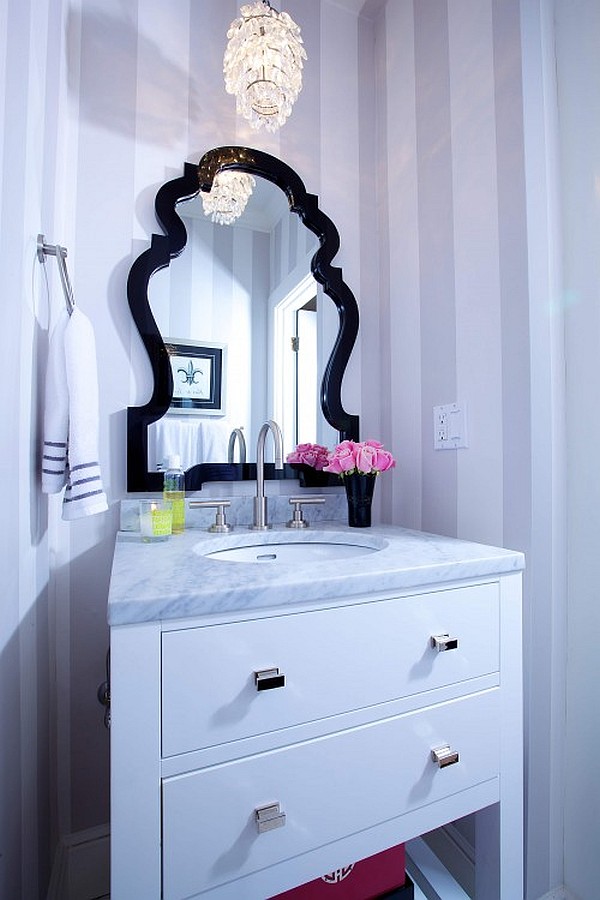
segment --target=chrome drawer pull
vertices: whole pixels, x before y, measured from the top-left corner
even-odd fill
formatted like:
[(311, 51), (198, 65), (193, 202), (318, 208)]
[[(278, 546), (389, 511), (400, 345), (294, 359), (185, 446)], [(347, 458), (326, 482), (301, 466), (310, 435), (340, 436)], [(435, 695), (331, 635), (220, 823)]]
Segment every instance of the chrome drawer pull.
[(285, 675), (281, 673), (278, 667), (262, 670), (254, 672), (255, 679), (255, 683), (257, 691), (269, 690), (286, 686), (285, 685)]
[(437, 764), (440, 769), (459, 762), (459, 753), (451, 749), (449, 745), (445, 745), (431, 750), (431, 760)]
[(258, 832), (263, 833), (284, 826), (286, 822), (286, 814), (281, 811), (279, 802), (255, 809), (255, 819)]
[(431, 636), (431, 646), (439, 652), (457, 649), (458, 647), (458, 638), (454, 638), (447, 634), (440, 634)]

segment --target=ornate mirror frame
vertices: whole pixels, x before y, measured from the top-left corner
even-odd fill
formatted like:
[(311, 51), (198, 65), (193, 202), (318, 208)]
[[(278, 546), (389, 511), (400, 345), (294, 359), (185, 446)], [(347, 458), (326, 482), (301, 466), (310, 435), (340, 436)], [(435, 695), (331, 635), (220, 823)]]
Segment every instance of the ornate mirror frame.
[[(127, 491), (132, 492), (156, 492), (162, 490), (162, 473), (148, 471), (148, 426), (164, 416), (169, 408), (173, 392), (173, 382), (168, 353), (150, 307), (148, 290), (150, 279), (154, 273), (170, 265), (171, 260), (180, 255), (187, 243), (186, 228), (176, 209), (178, 203), (195, 196), (200, 191), (209, 192), (217, 172), (227, 169), (239, 170), (271, 181), (286, 194), (291, 212), (298, 214), (306, 227), (316, 235), (320, 244), (311, 261), (311, 273), (337, 307), (339, 318), (339, 330), (323, 376), (320, 395), (322, 413), (329, 424), (339, 432), (339, 439), (359, 440), (359, 417), (345, 412), (341, 400), (342, 379), (358, 333), (359, 315), (355, 297), (342, 278), (342, 270), (331, 265), (340, 245), (339, 234), (333, 222), (319, 209), (317, 196), (309, 194), (297, 173), (282, 161), (264, 152), (244, 147), (222, 147), (208, 151), (197, 165), (185, 163), (183, 176), (167, 182), (158, 191), (155, 200), (155, 213), (164, 235), (152, 234), (150, 247), (134, 261), (128, 276), (127, 293), (130, 310), (149, 357), (153, 375), (153, 392), (147, 404), (127, 409)], [(201, 463), (186, 471), (186, 490), (197, 490), (207, 481), (247, 480), (256, 478), (255, 464)], [(272, 465), (266, 467), (265, 477), (298, 477), (298, 473), (286, 464), (284, 472), (275, 472)]]

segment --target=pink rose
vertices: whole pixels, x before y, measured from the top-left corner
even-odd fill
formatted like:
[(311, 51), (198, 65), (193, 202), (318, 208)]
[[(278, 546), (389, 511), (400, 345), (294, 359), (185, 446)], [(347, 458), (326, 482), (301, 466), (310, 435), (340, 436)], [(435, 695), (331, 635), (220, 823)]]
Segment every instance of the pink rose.
[(362, 474), (376, 474), (394, 467), (396, 463), (391, 453), (383, 448), (381, 442), (373, 440), (358, 442), (347, 440), (337, 445), (329, 455), (327, 464), (323, 470), (342, 476), (355, 470)]
[(328, 458), (328, 452), (327, 448), (321, 445), (308, 443), (298, 444), (295, 450), (288, 454), (286, 458), (288, 463), (306, 465), (314, 468), (317, 470), (322, 470), (327, 462)]
[(324, 468), (324, 472), (330, 472), (334, 474), (342, 475), (343, 473), (340, 463), (337, 457), (330, 456), (328, 463)]
[(375, 462), (377, 458), (378, 449), (367, 443), (360, 445), (356, 455), (356, 467), (360, 473), (371, 474), (375, 469)]
[(356, 443), (352, 441), (342, 441), (329, 456), (327, 466), (324, 467), (324, 471), (331, 472), (342, 475), (346, 472), (353, 470), (356, 466), (355, 455)]
[(374, 467), (377, 471), (382, 472), (394, 467), (396, 464), (395, 460), (390, 452), (380, 448), (377, 451), (374, 463)]

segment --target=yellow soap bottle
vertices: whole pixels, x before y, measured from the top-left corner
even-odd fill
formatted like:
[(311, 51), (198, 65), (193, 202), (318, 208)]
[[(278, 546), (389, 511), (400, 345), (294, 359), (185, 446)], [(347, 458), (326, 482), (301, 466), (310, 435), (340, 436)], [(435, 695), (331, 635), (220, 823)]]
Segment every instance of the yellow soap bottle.
[(165, 463), (163, 494), (165, 500), (171, 501), (172, 505), (172, 534), (178, 534), (183, 533), (185, 526), (185, 474), (181, 466), (180, 455), (173, 455), (166, 458)]

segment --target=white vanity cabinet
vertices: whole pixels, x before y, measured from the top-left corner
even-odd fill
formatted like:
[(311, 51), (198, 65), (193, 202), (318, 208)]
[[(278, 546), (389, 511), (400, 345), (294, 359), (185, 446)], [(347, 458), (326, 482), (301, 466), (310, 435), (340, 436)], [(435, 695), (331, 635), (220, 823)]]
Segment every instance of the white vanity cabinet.
[[(490, 827), (478, 837), (478, 898), (522, 898), (522, 823), (521, 618), (519, 554), (506, 554), (501, 572), (381, 591), (374, 573), (373, 591), (336, 597), (323, 567), (323, 601), (233, 608), (217, 596), (210, 610), (170, 619), (164, 615), (144, 621), (113, 621), (111, 629), (112, 900), (261, 900), (416, 836), (473, 811), (491, 807)], [(117, 566), (110, 591), (115, 620), (126, 593)], [(150, 554), (130, 549), (124, 554), (148, 561)]]

